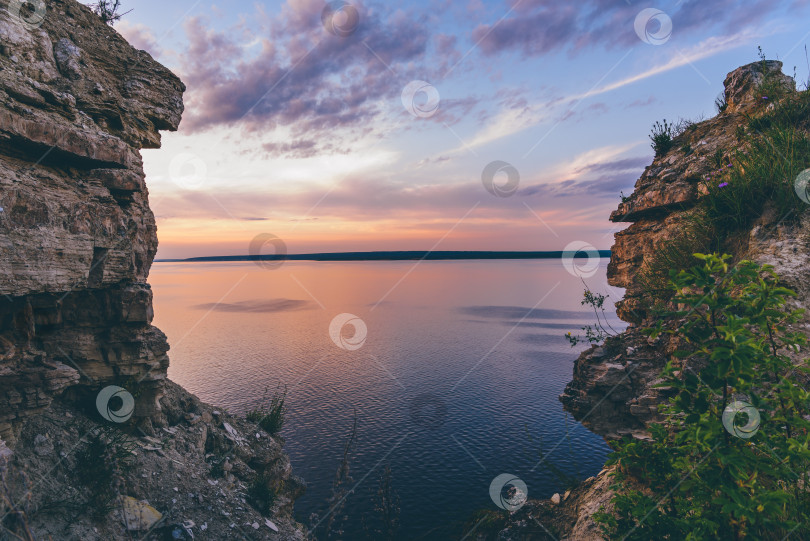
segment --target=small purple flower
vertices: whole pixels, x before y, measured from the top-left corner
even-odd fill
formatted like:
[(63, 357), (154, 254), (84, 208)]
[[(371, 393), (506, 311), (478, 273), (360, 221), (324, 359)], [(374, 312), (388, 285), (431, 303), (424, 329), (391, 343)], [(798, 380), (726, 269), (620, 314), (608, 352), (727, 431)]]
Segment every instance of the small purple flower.
[(763, 96), (762, 99), (767, 100), (768, 100), (768, 97), (767, 96)]
[(728, 165), (725, 167), (730, 168), (732, 167), (732, 164), (726, 164)]
[(719, 188), (723, 188), (729, 185), (729, 183), (727, 182), (723, 182), (718, 185)]

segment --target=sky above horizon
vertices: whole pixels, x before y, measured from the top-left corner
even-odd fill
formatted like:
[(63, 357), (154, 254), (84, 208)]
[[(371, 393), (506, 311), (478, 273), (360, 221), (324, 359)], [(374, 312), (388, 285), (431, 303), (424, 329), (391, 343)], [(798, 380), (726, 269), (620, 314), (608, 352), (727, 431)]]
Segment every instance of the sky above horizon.
[(647, 136), (654, 121), (713, 117), (715, 101), (727, 72), (757, 59), (758, 45), (768, 57), (785, 61), (783, 71), (803, 82), (809, 77), (805, 53), (809, 0), (788, 1), (646, 2), (590, 0), (573, 5), (545, 0), (372, 2), (264, 1), (142, 0), (123, 4), (130, 12), (115, 27), (123, 36), (177, 73), (187, 85), (184, 115), (178, 133), (164, 133), (162, 149), (142, 151), (160, 242), (158, 258), (248, 254), (254, 239), (281, 238), (288, 253), (391, 250), (561, 250), (574, 240), (607, 250), (623, 224), (611, 224), (607, 218), (654, 156)]

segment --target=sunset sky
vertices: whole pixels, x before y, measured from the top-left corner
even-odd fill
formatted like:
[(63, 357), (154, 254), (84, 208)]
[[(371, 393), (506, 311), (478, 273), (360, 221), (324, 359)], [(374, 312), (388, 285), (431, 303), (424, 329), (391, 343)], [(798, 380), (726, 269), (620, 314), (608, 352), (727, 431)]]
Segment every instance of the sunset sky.
[[(323, 0), (254, 1), (140, 0), (124, 3), (134, 10), (114, 28), (176, 72), (187, 85), (186, 110), (178, 133), (164, 133), (162, 150), (143, 150), (150, 197), (159, 227), (159, 258), (247, 254), (250, 241), (264, 232), (283, 238), (289, 253), (371, 250), (561, 250), (571, 241), (582, 240), (600, 249), (610, 248), (617, 227), (606, 219), (652, 158), (648, 135), (654, 120), (711, 117), (726, 73), (757, 58), (758, 44), (768, 57), (785, 61), (784, 72), (806, 81), (808, 73), (804, 46), (808, 39), (808, 1), (686, 1), (658, 3), (595, 0), (573, 3), (546, 0), (355, 2), (324, 19)], [(485, 190), (481, 173), (493, 161), (509, 163), (520, 176), (516, 191), (503, 172), (493, 180), (500, 197)]]

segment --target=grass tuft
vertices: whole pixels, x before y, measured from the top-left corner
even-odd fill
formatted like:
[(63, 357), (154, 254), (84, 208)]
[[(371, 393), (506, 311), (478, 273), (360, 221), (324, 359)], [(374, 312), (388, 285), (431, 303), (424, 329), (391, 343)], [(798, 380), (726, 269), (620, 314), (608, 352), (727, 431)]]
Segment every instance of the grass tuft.
[(260, 404), (254, 409), (247, 413), (246, 418), (248, 421), (256, 423), (267, 432), (273, 436), (280, 432), (284, 424), (287, 410), (286, 399), (287, 389), (279, 387), (273, 394), (269, 401), (267, 400), (268, 390), (266, 389)]

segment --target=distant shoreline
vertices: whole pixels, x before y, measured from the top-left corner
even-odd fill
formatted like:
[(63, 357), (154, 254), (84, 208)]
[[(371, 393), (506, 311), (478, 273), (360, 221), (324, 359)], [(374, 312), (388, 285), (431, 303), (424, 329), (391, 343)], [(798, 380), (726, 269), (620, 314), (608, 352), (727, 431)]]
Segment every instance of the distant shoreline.
[[(156, 259), (155, 263), (186, 262), (238, 262), (261, 261), (379, 261), (426, 260), (493, 260), (516, 259), (559, 259), (563, 257), (564, 251), (376, 251), (372, 252), (348, 252), (249, 256), (251, 255), (197, 257), (182, 259)], [(610, 250), (597, 250), (601, 258), (610, 258)], [(574, 257), (588, 257), (585, 252), (579, 251)]]

